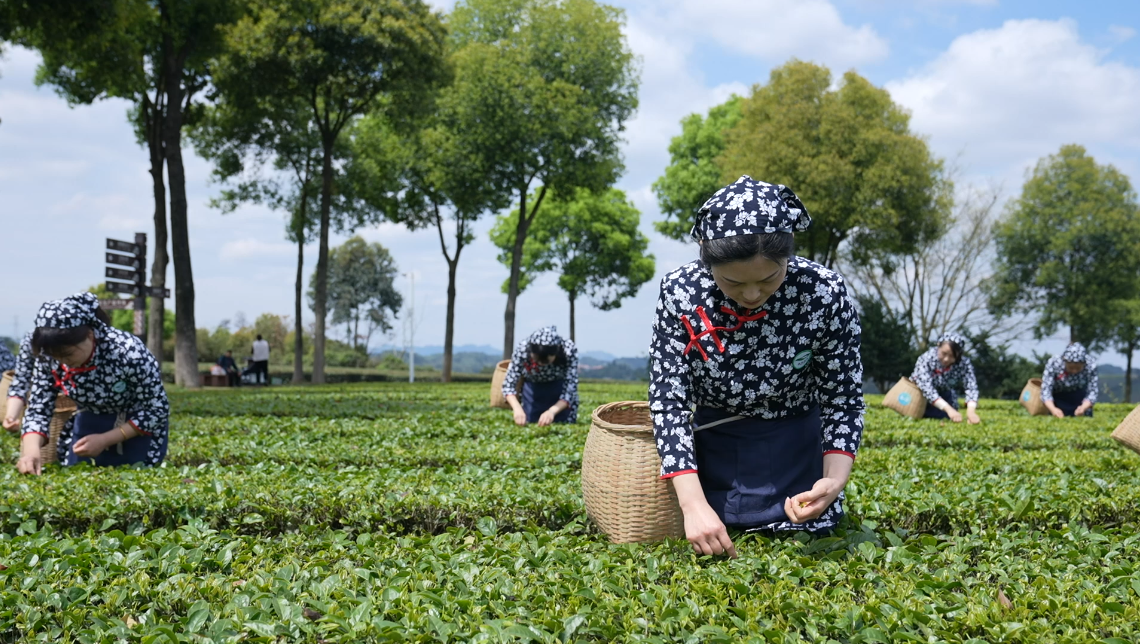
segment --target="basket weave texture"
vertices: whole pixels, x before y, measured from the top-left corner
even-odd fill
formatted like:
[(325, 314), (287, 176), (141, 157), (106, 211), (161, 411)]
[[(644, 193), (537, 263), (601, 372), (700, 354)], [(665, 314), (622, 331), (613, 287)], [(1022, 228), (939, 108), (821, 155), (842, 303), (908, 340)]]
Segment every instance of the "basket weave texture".
[(14, 370), (8, 370), (3, 372), (3, 374), (0, 378), (0, 404), (6, 404), (8, 396), (7, 394), (14, 376)]
[(1140, 406), (1131, 411), (1112, 433), (1111, 437), (1123, 445), (1140, 454)]
[[(493, 408), (498, 408), (511, 409), (502, 393), (502, 388), (508, 368), (510, 364), (510, 360), (503, 360), (498, 362), (494, 371), (491, 383), (490, 398), (490, 406)], [(520, 388), (522, 383), (519, 381)]]
[(1019, 398), (1019, 402), (1027, 411), (1032, 416), (1044, 416), (1051, 415), (1041, 398), (1042, 380), (1038, 378), (1033, 378), (1028, 381)]
[(582, 489), (588, 516), (613, 543), (645, 542), (684, 537), (684, 519), (672, 486), (667, 480), (660, 479), (661, 462), (656, 447), (648, 402), (615, 402), (595, 408), (582, 459)]
[(922, 419), (926, 411), (927, 401), (913, 381), (905, 377), (899, 380), (887, 393), (883, 400), (882, 405), (895, 411), (904, 416), (916, 419)]
[(61, 431), (67, 423), (77, 412), (77, 406), (73, 400), (67, 396), (59, 395), (56, 400), (55, 410), (49, 426), (49, 441), (41, 447), (41, 459), (43, 463), (58, 463), (57, 445)]

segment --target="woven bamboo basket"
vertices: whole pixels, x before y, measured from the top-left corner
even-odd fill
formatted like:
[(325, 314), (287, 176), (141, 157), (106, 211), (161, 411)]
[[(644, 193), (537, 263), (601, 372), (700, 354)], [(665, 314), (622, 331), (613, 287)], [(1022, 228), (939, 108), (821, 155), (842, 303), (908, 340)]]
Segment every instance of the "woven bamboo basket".
[(614, 543), (644, 542), (684, 537), (684, 519), (672, 486), (667, 480), (660, 479), (661, 462), (657, 452), (649, 406), (647, 402), (615, 402), (596, 408), (594, 412), (582, 459), (582, 489), (588, 516)]
[[(502, 388), (508, 368), (510, 364), (510, 360), (504, 360), (497, 363), (491, 382), (490, 399), (490, 406), (496, 408), (511, 409), (502, 393)], [(521, 380), (518, 384), (521, 390)]]
[(881, 405), (895, 411), (902, 415), (915, 419), (922, 419), (925, 413), (927, 402), (920, 389), (909, 378), (903, 377), (887, 393)]
[(1125, 418), (1112, 433), (1111, 437), (1121, 444), (1140, 454), (1140, 405), (1131, 412)]
[(0, 378), (0, 404), (6, 403), (8, 396), (8, 391), (14, 376), (14, 370), (8, 370), (3, 372), (3, 374)]
[(1041, 394), (1042, 380), (1038, 378), (1031, 378), (1027, 383), (1020, 396), (1019, 401), (1031, 416), (1044, 416), (1051, 415), (1041, 398)]
[(77, 406), (72, 399), (66, 396), (61, 395), (57, 397), (53, 416), (49, 426), (49, 438), (47, 443), (41, 447), (41, 459), (44, 464), (58, 462), (57, 445), (61, 431), (67, 423), (77, 412)]

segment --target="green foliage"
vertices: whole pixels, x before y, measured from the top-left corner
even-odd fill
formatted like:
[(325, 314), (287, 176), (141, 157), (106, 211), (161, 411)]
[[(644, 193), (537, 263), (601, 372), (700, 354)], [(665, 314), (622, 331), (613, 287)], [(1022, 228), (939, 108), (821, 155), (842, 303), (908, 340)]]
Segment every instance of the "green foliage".
[[(550, 200), (536, 217), (524, 246), (520, 291), (525, 289), (539, 272), (559, 271), (559, 286), (573, 300), (583, 294), (589, 296), (596, 307), (602, 310), (618, 309), (622, 299), (635, 295), (640, 286), (653, 277), (655, 266), (654, 255), (647, 254), (648, 240), (639, 230), (640, 213), (621, 190), (612, 188), (596, 194), (580, 188), (572, 200)], [(518, 210), (499, 216), (490, 234), (492, 241), (500, 250), (499, 261), (509, 267), (515, 241)], [(504, 293), (508, 292), (509, 281), (503, 284)]]
[[(347, 324), (351, 330), (353, 346), (358, 349), (366, 348), (375, 329), (387, 332), (391, 329), (390, 315), (395, 316), (402, 304), (402, 297), (393, 284), (398, 271), (388, 250), (378, 243), (369, 244), (359, 236), (354, 236), (338, 247), (331, 249), (329, 255), (328, 292), (333, 324)], [(310, 280), (309, 298), (313, 300), (317, 276), (314, 272)], [(360, 334), (360, 323), (363, 318), (366, 333)]]
[(967, 333), (969, 357), (973, 365), (981, 397), (1016, 399), (1030, 378), (1041, 378), (1047, 357), (1036, 362), (1009, 351), (1009, 343), (995, 344), (988, 333), (981, 332), (974, 334)]
[(722, 186), (746, 173), (760, 180), (788, 185), (801, 198), (814, 220), (810, 230), (797, 236), (798, 253), (830, 266), (835, 262), (840, 245), (847, 241), (859, 261), (867, 260), (872, 253), (905, 253), (944, 234), (949, 218), (951, 185), (944, 175), (942, 162), (934, 158), (923, 139), (909, 131), (909, 113), (892, 102), (890, 95), (853, 71), (847, 72), (834, 90), (830, 70), (817, 65), (794, 60), (772, 71), (768, 84), (755, 86), (752, 96), (741, 102), (741, 119), (726, 135), (727, 145), (716, 163), (722, 170)]
[(858, 294), (856, 298), (860, 311), (860, 323), (862, 331), (860, 349), (865, 378), (870, 379), (881, 392), (886, 392), (899, 378), (910, 375), (920, 351), (913, 344), (905, 317), (891, 309), (879, 299), (865, 294)]
[[(908, 421), (870, 401), (865, 440), (848, 492), (849, 521), (832, 537), (736, 535), (739, 560), (697, 558), (685, 542), (612, 546), (585, 519), (578, 474), (588, 424), (516, 428), (504, 412), (487, 408), (485, 384), (382, 385), (171, 392), (173, 442), (166, 467), (150, 470), (47, 467), (44, 477), (21, 477), (10, 467), (1, 470), (0, 630), (8, 641), (194, 641), (201, 642), (562, 641), (951, 642), (1134, 642), (1140, 637), (1140, 474), (1135, 458), (1106, 435), (1131, 407), (1098, 404), (1096, 419), (1029, 418), (1015, 402), (981, 401), (982, 427)], [(644, 385), (585, 384), (582, 408), (644, 395)]]
[(728, 101), (709, 110), (707, 117), (692, 113), (681, 121), (682, 133), (672, 139), (669, 147), (670, 161), (663, 175), (652, 185), (664, 218), (654, 224), (657, 231), (672, 239), (688, 242), (694, 215), (708, 198), (723, 186), (723, 171), (716, 163), (727, 146), (726, 133), (740, 121), (742, 98), (734, 95)]
[(1080, 145), (1066, 145), (1056, 154), (1040, 160), (1017, 200), (1013, 201), (996, 231), (998, 281), (990, 307), (999, 312), (1018, 311), (1037, 315), (1033, 329), (1038, 338), (1052, 334), (1061, 325), (1070, 327), (1072, 339), (1098, 349), (1110, 344), (1120, 323), (1117, 307), (1105, 307), (1106, 303), (1140, 297), (1140, 211), (1137, 207), (1136, 195), (1127, 177), (1112, 166), (1098, 165)]
[(376, 365), (378, 369), (391, 371), (408, 369), (408, 364), (399, 353), (393, 352), (385, 352), (380, 358)]

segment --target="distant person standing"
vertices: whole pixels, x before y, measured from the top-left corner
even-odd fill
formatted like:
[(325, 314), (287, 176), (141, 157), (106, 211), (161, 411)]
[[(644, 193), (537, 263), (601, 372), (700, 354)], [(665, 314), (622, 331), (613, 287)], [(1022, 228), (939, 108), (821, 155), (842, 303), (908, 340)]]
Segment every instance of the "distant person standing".
[(270, 350), (269, 343), (263, 339), (262, 335), (258, 334), (252, 345), (252, 360), (253, 360), (255, 383), (269, 385), (268, 367), (268, 363), (270, 355)]
[(1098, 387), (1097, 365), (1081, 343), (1072, 343), (1058, 356), (1052, 357), (1047, 361), (1042, 378), (1041, 400), (1052, 415), (1058, 418), (1069, 416), (1093, 416), (1093, 408), (1097, 401)]

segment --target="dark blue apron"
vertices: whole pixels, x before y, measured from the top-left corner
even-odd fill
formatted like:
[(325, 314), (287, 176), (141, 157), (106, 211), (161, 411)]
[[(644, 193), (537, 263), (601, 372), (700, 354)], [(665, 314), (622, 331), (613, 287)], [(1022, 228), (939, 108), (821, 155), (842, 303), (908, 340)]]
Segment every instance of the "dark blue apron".
[[(1084, 402), (1085, 396), (1085, 392), (1081, 390), (1076, 390), (1068, 392), (1053, 392), (1053, 402), (1055, 406), (1063, 412), (1064, 416), (1075, 416), (1076, 409)], [(1092, 410), (1085, 412), (1085, 416), (1092, 417)]]
[[(151, 446), (151, 437), (144, 435), (140, 435), (110, 447), (93, 459), (76, 455), (73, 450), (76, 442), (85, 435), (104, 433), (115, 429), (119, 416), (115, 414), (96, 414), (88, 412), (81, 412), (75, 416), (72, 434), (73, 438), (61, 465), (72, 466), (81, 462), (92, 463), (97, 466), (121, 466), (147, 462), (147, 453)], [(162, 457), (165, 458), (166, 444), (162, 443)]]
[[(949, 415), (944, 411), (936, 407), (928, 401), (924, 415), (924, 418), (935, 419), (949, 419)], [(938, 392), (941, 398), (945, 399), (955, 410), (958, 410), (958, 397), (957, 392), (951, 389), (939, 389)]]
[(747, 529), (790, 520), (783, 509), (786, 498), (811, 490), (823, 474), (822, 426), (818, 406), (805, 416), (771, 420), (736, 417), (724, 410), (700, 407), (694, 413), (694, 448), (700, 482), (708, 502), (726, 526)]
[[(521, 404), (526, 414), (528, 423), (536, 423), (541, 415), (560, 400), (564, 389), (565, 381), (561, 380), (539, 383), (534, 383), (524, 380), (521, 396)], [(571, 409), (567, 408), (555, 416), (554, 423), (568, 423)]]

